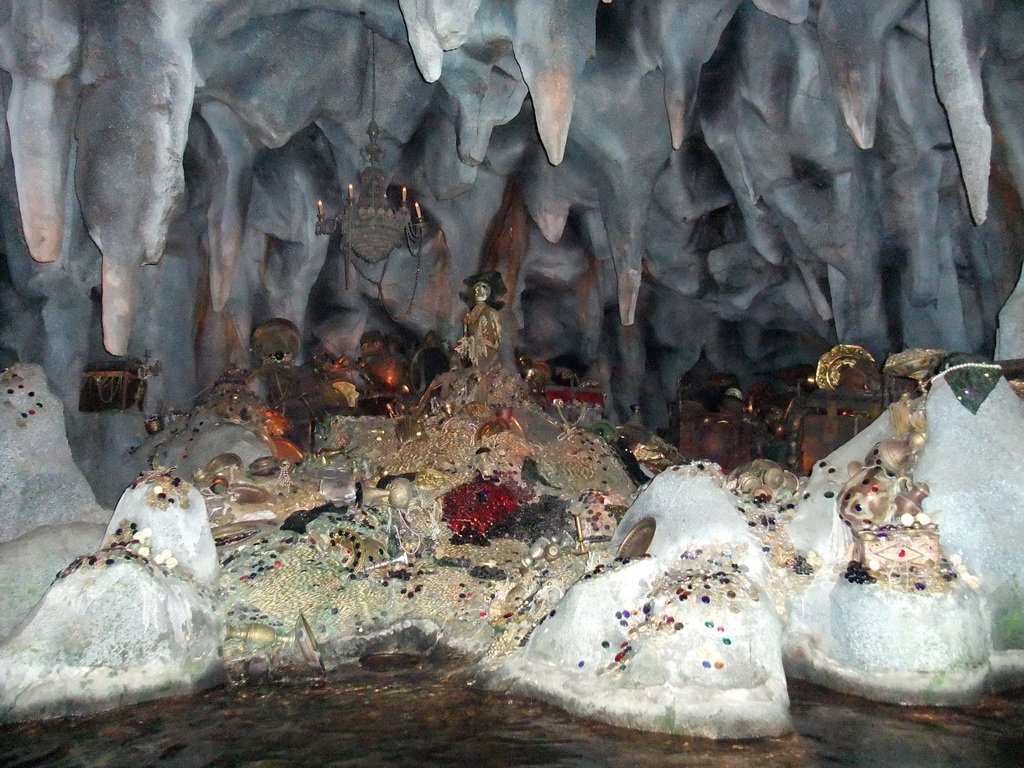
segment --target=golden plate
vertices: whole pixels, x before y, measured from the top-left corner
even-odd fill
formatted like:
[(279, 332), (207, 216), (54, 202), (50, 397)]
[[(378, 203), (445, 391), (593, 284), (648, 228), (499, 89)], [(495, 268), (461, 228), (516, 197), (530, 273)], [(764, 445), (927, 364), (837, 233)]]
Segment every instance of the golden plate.
[(815, 376), (815, 382), (820, 389), (829, 390), (835, 390), (839, 383), (843, 368), (852, 367), (861, 362), (875, 363), (873, 356), (865, 349), (857, 345), (847, 345), (841, 344), (835, 346), (819, 358)]

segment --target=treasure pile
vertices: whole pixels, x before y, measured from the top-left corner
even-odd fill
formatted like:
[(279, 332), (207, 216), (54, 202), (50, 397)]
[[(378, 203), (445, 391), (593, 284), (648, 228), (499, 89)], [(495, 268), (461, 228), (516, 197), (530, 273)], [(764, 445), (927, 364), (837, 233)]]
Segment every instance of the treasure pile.
[(725, 474), (710, 460), (685, 461), (635, 423), (614, 427), (588, 409), (546, 402), (502, 364), (454, 366), (418, 395), (402, 391), (372, 392), (372, 415), (358, 411), (365, 390), (332, 403), (299, 429), (287, 417), (295, 375), (266, 362), (260, 375), (283, 386), (260, 397), (240, 373), (228, 374), (189, 414), (169, 414), (136, 453), (149, 464), (115, 510), (99, 548), (65, 564), (34, 610), (0, 647), (0, 713), (6, 720), (79, 713), (228, 680), (314, 679), (368, 655), (446, 649), (465, 654), (468, 679), (549, 701), (583, 716), (636, 728), (723, 738), (781, 735), (790, 728), (786, 676), (799, 676), (854, 694), (907, 703), (962, 704), (1021, 679), (1024, 649), (1020, 510), (1013, 502), (1024, 490), (1024, 406), (990, 365), (952, 360), (921, 397), (901, 397), (864, 431), (822, 461), (805, 480), (770, 460), (758, 459)]

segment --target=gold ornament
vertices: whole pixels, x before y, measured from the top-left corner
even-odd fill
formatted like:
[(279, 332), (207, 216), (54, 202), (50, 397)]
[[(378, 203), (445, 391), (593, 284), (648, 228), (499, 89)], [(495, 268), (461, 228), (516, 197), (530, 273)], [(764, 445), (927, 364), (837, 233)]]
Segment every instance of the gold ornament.
[(867, 350), (860, 346), (839, 344), (835, 346), (820, 357), (815, 374), (815, 382), (820, 389), (829, 390), (835, 390), (839, 384), (843, 368), (852, 367), (863, 361), (874, 364), (875, 360)]

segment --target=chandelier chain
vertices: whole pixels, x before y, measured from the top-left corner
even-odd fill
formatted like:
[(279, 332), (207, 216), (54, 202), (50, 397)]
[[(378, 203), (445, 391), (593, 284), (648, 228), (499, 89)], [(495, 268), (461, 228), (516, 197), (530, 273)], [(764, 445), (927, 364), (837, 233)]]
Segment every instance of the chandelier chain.
[(375, 43), (376, 35), (371, 28), (371, 122), (375, 122), (376, 90), (376, 75), (375, 52)]

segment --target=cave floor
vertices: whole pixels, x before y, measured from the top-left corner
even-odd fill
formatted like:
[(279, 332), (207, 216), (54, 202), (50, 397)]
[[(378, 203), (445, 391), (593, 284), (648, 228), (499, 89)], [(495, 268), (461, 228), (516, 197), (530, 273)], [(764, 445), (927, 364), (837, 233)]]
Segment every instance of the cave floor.
[(732, 742), (643, 733), (580, 720), (547, 705), (475, 687), (451, 664), (398, 656), (366, 660), (316, 683), (230, 686), (191, 696), (154, 701), (89, 717), (0, 726), (0, 767), (53, 766), (59, 768), (85, 766), (378, 766), (759, 766), (920, 766), (924, 768), (1017, 766), (1024, 751), (1024, 690), (990, 696), (977, 707), (958, 709), (898, 707), (845, 696), (798, 681), (789, 682), (795, 733), (785, 738)]

